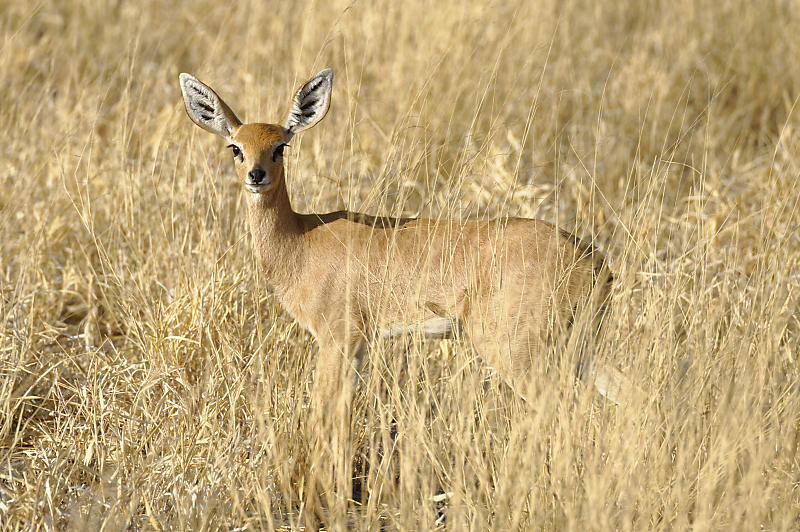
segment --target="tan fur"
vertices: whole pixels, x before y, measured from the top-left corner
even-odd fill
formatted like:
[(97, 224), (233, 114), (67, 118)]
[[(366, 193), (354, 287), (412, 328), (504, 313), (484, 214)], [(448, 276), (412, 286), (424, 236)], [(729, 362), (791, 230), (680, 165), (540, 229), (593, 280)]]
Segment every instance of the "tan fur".
[(296, 321), (314, 335), (319, 346), (314, 397), (315, 408), (320, 412), (331, 406), (359, 352), (358, 343), (375, 335), (395, 334), (403, 328), (422, 324), (419, 330), (443, 330), (442, 317), (459, 325), (482, 358), (521, 394), (525, 391), (535, 356), (541, 356), (546, 339), (571, 324), (577, 310), (589, 306), (599, 310), (607, 300), (611, 277), (600, 254), (593, 247), (541, 220), (515, 218), (464, 222), (424, 219), (384, 219), (344, 212), (321, 215), (301, 215), (292, 210), (286, 188), (283, 160), (273, 161), (273, 150), (292, 136), (282, 125), (234, 123), (229, 140), (242, 148), (242, 161), (236, 161), (236, 171), (243, 184), (254, 167), (265, 170), (267, 187), (259, 193), (247, 192), (249, 223), (262, 272), (283, 306)]

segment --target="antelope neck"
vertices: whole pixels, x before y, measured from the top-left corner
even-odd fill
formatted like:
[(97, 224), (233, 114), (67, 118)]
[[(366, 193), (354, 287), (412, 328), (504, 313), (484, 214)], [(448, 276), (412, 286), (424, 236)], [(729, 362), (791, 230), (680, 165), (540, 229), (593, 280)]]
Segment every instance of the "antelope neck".
[(292, 284), (301, 269), (304, 252), (304, 240), (297, 215), (291, 208), (287, 191), (283, 183), (280, 183), (276, 190), (260, 194), (247, 193), (250, 226), (259, 262), (267, 280), (273, 289), (282, 292)]

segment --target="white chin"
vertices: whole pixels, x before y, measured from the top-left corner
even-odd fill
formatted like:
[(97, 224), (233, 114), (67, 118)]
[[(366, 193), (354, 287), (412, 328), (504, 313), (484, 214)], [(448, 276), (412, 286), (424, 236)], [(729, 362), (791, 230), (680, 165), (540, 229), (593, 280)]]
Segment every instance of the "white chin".
[(267, 187), (263, 185), (245, 185), (246, 189), (251, 193), (255, 194), (259, 194), (265, 191), (266, 191)]

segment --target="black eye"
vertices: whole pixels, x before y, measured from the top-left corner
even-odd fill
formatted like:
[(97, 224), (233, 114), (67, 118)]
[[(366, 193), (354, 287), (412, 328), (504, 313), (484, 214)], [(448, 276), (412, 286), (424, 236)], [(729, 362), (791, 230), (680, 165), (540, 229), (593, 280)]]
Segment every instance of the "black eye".
[(273, 152), (272, 157), (273, 162), (275, 162), (276, 161), (278, 157), (283, 157), (284, 148), (288, 145), (286, 144), (281, 144), (277, 146), (276, 146)]
[(237, 146), (235, 144), (231, 144), (226, 147), (231, 148), (234, 158), (239, 159), (241, 159), (241, 149)]

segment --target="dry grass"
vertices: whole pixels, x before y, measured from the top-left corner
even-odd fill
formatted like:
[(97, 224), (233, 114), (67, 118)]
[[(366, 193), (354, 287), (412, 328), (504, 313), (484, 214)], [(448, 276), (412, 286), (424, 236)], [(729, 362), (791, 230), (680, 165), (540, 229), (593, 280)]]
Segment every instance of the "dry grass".
[[(373, 348), (374, 369), (353, 416), (356, 473), (364, 473), (360, 502), (331, 508), (335, 528), (462, 529), (795, 529), (800, 527), (800, 394), (798, 388), (800, 337), (800, 109), (800, 5), (797, 1), (497, 2), (492, 3), (342, 2), (103, 2), (73, 0), (62, 2), (0, 2), (0, 115), (5, 133), (0, 162), (0, 529), (70, 528), (253, 529), (298, 526), (300, 495), (312, 456), (305, 427), (315, 345), (280, 310), (257, 272), (244, 221), (242, 193), (220, 141), (196, 128), (184, 114), (176, 75), (185, 70), (212, 84), (245, 120), (277, 120), (296, 84), (327, 65), (336, 70), (332, 110), (322, 124), (293, 142), (287, 168), (293, 202), (299, 211), (349, 209), (373, 213), (466, 216), (509, 213), (546, 218), (595, 241), (607, 252), (618, 281), (601, 351), (649, 393), (616, 408), (574, 382), (557, 347), (535, 378), (539, 394), (523, 404), (481, 366), (464, 342)], [(681, 383), (676, 376), (687, 359), (694, 360)]]

